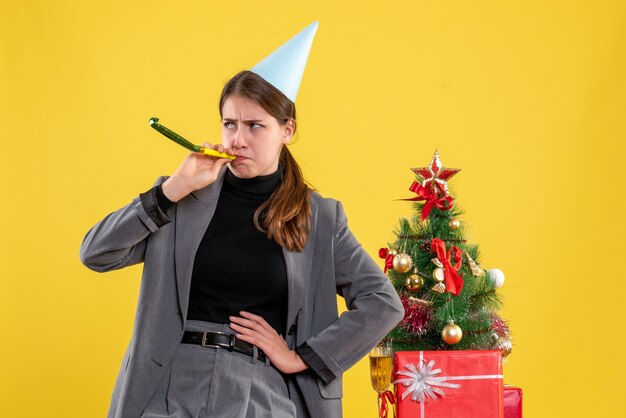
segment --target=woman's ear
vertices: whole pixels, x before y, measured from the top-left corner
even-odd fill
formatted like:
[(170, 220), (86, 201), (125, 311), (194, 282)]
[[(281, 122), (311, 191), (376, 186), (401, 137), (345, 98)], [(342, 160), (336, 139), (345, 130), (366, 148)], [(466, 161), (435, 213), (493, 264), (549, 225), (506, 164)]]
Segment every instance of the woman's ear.
[(287, 144), (290, 143), (295, 131), (295, 122), (293, 119), (289, 119), (283, 126), (283, 144)]

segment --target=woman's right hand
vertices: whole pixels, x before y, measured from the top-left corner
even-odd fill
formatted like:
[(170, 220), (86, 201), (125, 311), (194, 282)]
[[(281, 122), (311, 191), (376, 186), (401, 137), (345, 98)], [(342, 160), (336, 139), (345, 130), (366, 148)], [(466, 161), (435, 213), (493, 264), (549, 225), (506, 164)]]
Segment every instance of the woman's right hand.
[[(203, 188), (215, 182), (219, 173), (224, 165), (232, 161), (230, 159), (215, 157), (200, 153), (191, 152), (183, 161), (174, 174), (165, 181), (162, 185), (163, 192), (167, 198), (174, 202), (178, 201), (192, 192)], [(206, 142), (201, 145), (206, 148), (211, 148), (232, 155), (236, 154), (229, 148), (225, 148), (220, 144), (212, 145)]]

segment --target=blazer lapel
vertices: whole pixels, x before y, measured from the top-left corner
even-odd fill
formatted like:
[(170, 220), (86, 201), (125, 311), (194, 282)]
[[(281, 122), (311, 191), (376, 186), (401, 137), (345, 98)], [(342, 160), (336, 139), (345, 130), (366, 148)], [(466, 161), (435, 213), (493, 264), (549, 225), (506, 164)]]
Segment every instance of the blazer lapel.
[(176, 212), (175, 255), (176, 276), (179, 305), (184, 322), (186, 321), (192, 273), (196, 252), (207, 228), (214, 214), (226, 172), (228, 168), (224, 166), (213, 184), (192, 193), (187, 197), (178, 202)]
[(311, 198), (311, 218), (310, 231), (307, 238), (307, 242), (302, 252), (293, 251), (289, 251), (283, 247), (283, 252), (287, 270), (288, 286), (288, 297), (287, 328), (294, 324), (297, 315), (303, 304), (310, 279), (312, 263), (314, 254), (317, 213), (317, 206)]

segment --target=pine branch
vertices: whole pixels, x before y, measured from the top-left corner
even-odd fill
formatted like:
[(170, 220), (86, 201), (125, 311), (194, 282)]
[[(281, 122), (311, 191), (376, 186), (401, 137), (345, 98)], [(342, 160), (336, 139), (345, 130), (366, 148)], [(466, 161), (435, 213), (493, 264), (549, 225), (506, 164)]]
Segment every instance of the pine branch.
[(477, 309), (483, 306), (487, 306), (494, 310), (499, 310), (501, 306), (501, 301), (497, 292), (495, 288), (487, 288), (489, 289), (484, 289), (476, 293), (469, 298), (469, 304), (472, 309)]

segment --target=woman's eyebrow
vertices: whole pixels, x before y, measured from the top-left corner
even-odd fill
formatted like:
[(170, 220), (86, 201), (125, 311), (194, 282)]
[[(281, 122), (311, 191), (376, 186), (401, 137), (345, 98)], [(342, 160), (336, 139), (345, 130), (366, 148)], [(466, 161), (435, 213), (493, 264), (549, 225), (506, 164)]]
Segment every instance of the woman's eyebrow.
[[(251, 119), (249, 120), (243, 120), (243, 123), (254, 123), (263, 122), (263, 120), (261, 119)], [(235, 119), (227, 118), (223, 118), (224, 121), (230, 122), (234, 122), (237, 120)]]

